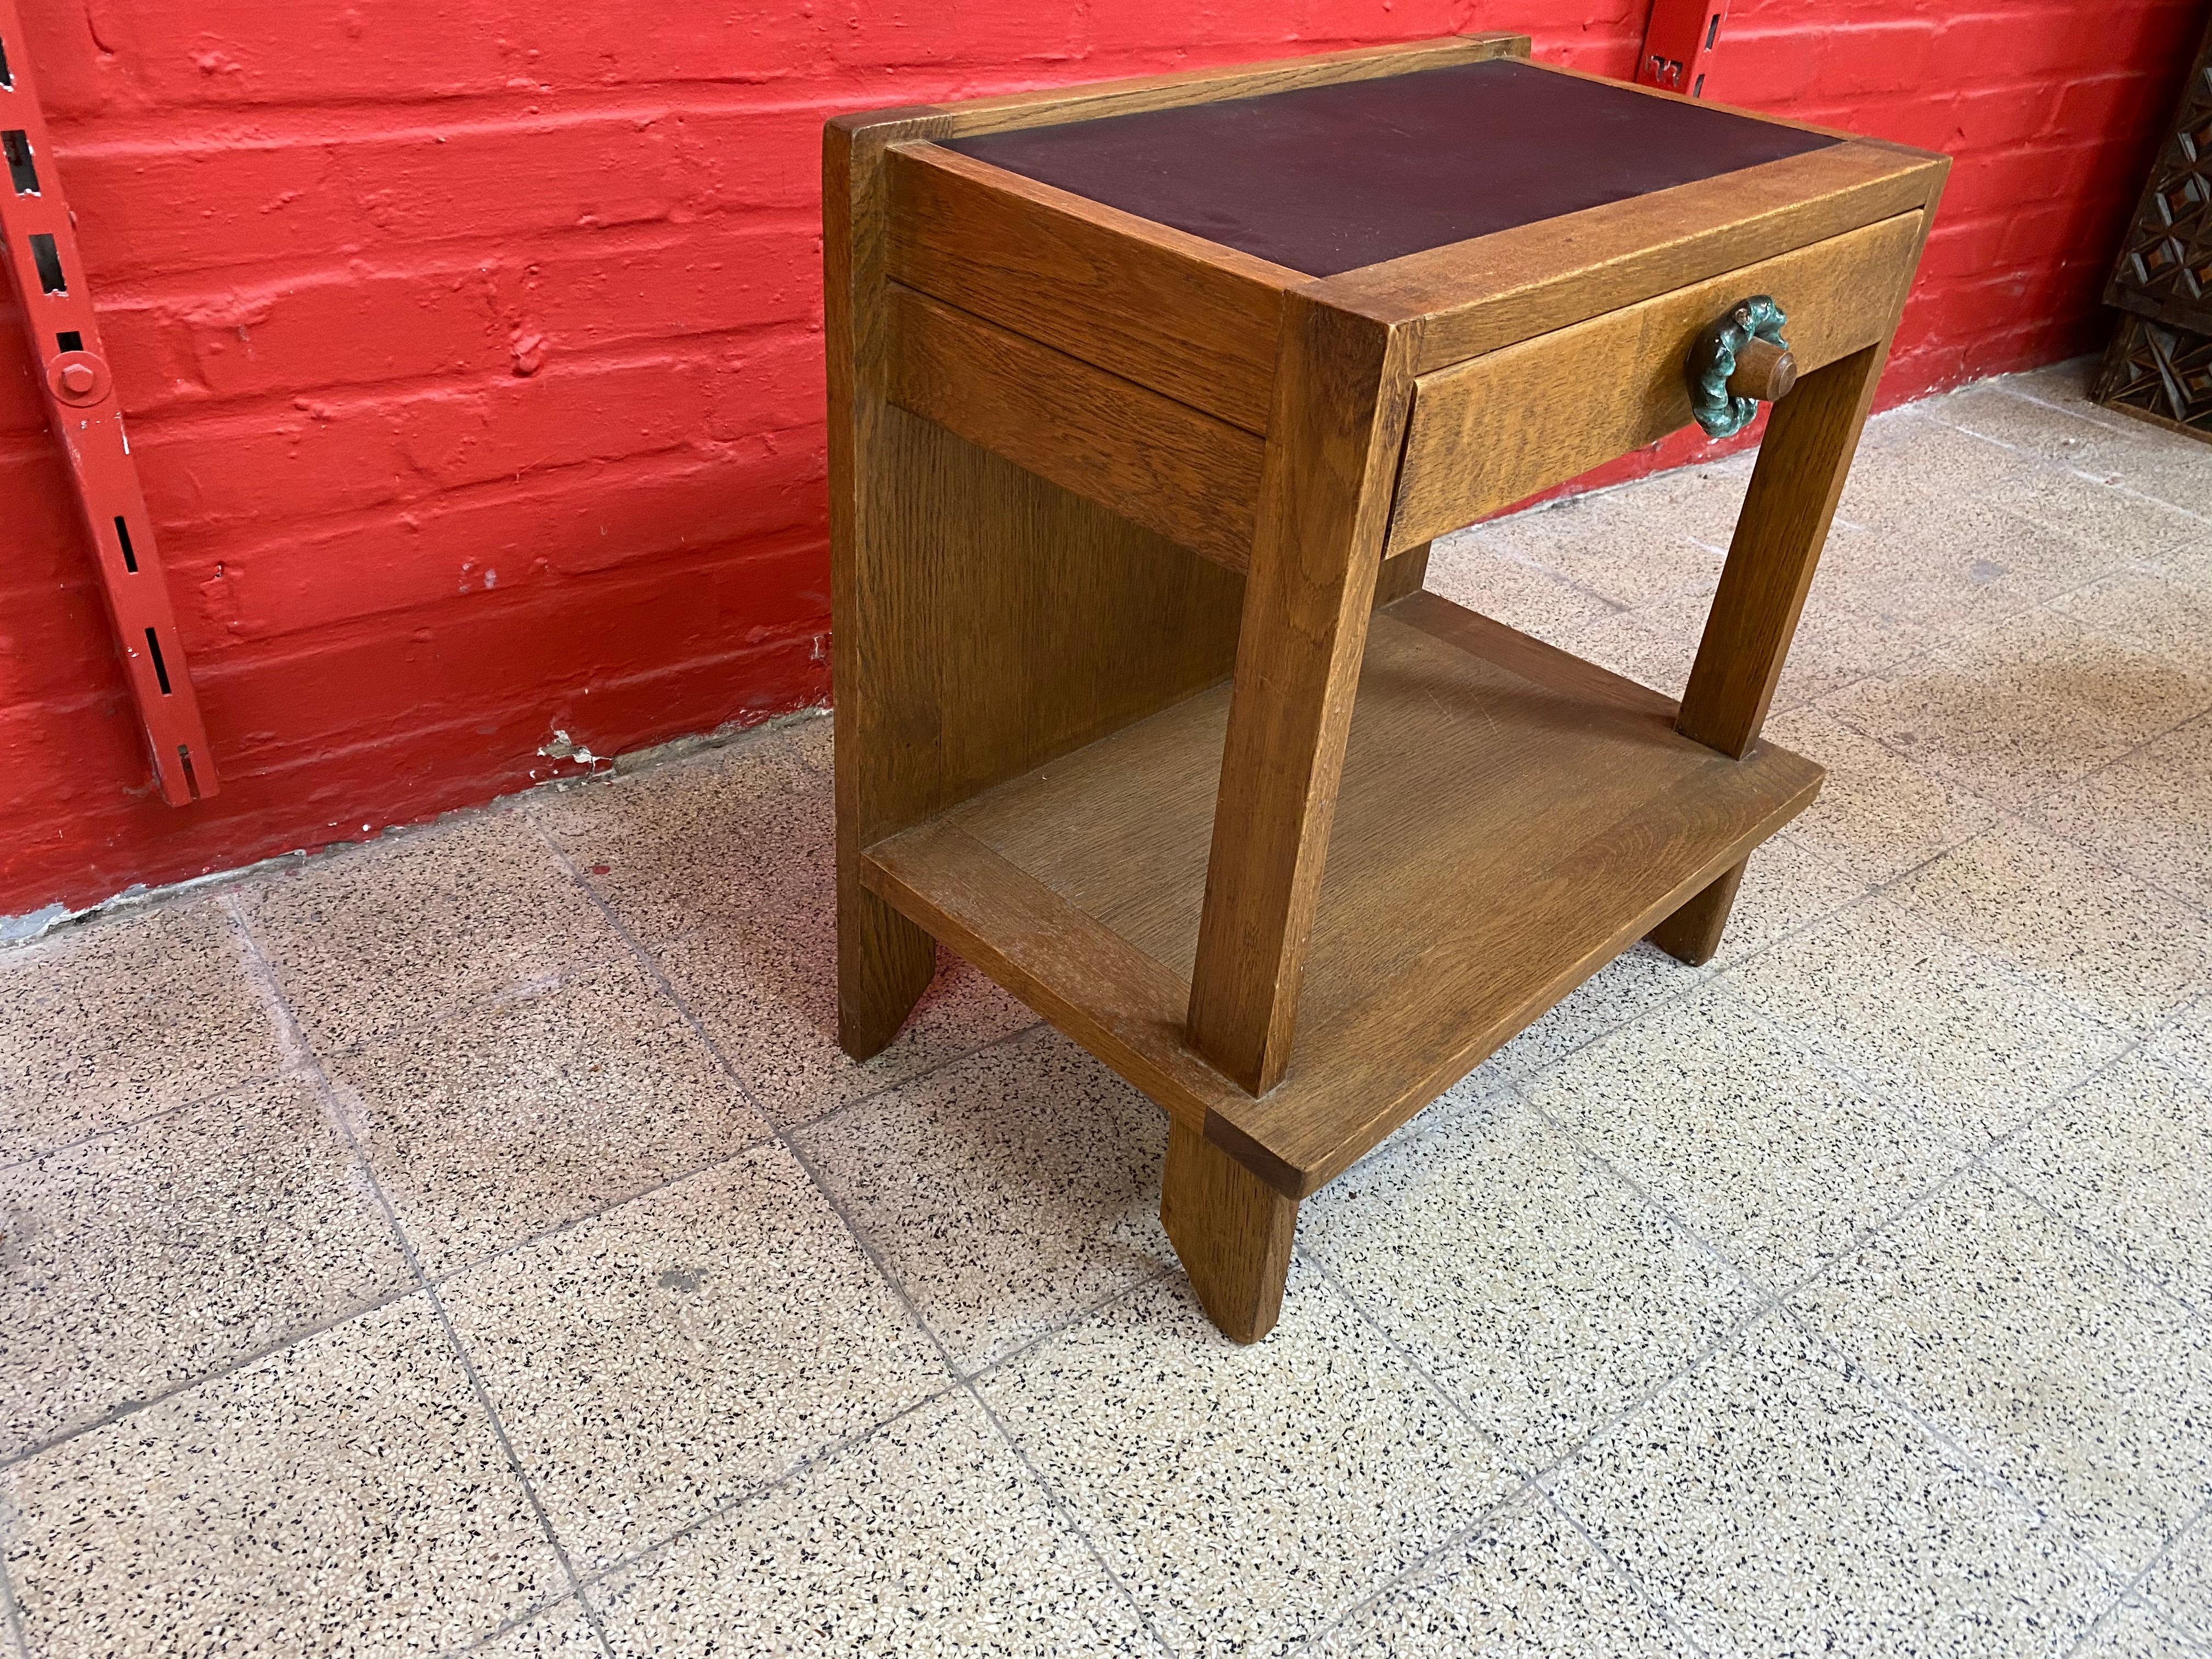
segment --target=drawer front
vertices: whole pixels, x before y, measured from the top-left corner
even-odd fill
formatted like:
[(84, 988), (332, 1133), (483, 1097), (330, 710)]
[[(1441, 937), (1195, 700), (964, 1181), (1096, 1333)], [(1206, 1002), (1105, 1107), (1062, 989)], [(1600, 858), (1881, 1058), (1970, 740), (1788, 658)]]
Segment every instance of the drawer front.
[(1754, 294), (1771, 294), (1789, 320), (1784, 330), (1801, 373), (1809, 373), (1883, 339), (1915, 264), (1923, 216), (1915, 210), (1419, 377), (1389, 530), (1389, 550), (1401, 551), (1471, 523), (1692, 423), (1683, 362), (1693, 338), (1735, 302)]

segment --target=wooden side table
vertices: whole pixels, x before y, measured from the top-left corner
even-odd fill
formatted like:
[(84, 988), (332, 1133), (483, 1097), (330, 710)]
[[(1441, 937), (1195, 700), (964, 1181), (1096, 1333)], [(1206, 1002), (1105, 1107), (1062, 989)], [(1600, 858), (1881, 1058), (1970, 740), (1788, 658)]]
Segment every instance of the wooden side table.
[[(848, 116), (828, 128), (824, 170), (834, 553), (841, 1042), (858, 1059), (888, 1044), (927, 986), (942, 939), (1163, 1105), (1172, 1119), (1162, 1215), (1203, 1305), (1231, 1337), (1256, 1340), (1278, 1316), (1298, 1204), (1639, 936), (1694, 963), (1715, 951), (1748, 854), (1814, 798), (1821, 769), (1759, 736), (1948, 163), (1942, 156), (1749, 116), (1528, 63), (1525, 37), (1487, 35), (1135, 82)], [(1420, 590), (1429, 541), (1691, 422), (1722, 429), (1787, 386), (1775, 409), (1686, 691), (1676, 702)]]

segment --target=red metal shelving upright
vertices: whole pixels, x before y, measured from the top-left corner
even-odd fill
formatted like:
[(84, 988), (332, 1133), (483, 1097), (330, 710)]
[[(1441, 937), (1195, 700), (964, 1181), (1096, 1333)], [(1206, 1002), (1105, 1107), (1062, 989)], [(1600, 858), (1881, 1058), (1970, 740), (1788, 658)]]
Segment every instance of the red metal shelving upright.
[(55, 434), (65, 452), (128, 678), (147, 737), (155, 779), (164, 800), (179, 806), (216, 793), (217, 781), (130, 447), (112, 372), (103, 355), (96, 316), (30, 70), (28, 51), (14, 0), (0, 0), (0, 230)]

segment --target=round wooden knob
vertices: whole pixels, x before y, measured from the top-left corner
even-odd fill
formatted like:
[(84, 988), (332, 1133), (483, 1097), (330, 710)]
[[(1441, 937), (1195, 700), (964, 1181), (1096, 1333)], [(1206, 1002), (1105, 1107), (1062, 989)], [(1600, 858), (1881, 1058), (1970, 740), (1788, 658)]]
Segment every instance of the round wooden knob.
[(1792, 389), (1797, 378), (1797, 368), (1790, 348), (1753, 335), (1735, 352), (1735, 368), (1725, 382), (1729, 394), (1769, 403), (1780, 399)]

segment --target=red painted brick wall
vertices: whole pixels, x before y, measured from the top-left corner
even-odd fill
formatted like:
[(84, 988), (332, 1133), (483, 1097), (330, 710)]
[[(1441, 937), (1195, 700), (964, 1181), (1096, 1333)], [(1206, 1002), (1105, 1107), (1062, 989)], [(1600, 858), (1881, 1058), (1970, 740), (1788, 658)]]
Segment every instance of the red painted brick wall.
[[(1545, 58), (1625, 76), (1643, 33), (1644, 0), (763, 0), (594, 8), (495, 0), (24, 0), (27, 26), (224, 785), (217, 799), (178, 811), (155, 799), (12, 313), (0, 327), (0, 914), (73, 905), (480, 801), (556, 769), (538, 750), (557, 727), (601, 755), (821, 701), (829, 693), (818, 314), (817, 129), (829, 112), (1481, 27), (1528, 27)], [(1950, 150), (1960, 160), (1885, 396), (1892, 399), (2094, 345), (2094, 295), (2199, 9), (2196, 0), (2014, 0), (1970, 15), (1932, 0), (1737, 0), (1708, 95)]]

